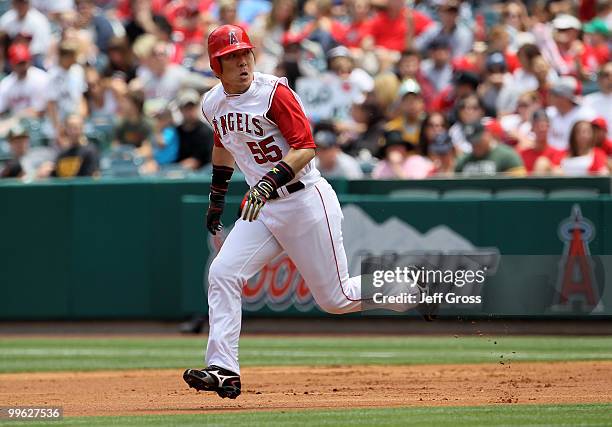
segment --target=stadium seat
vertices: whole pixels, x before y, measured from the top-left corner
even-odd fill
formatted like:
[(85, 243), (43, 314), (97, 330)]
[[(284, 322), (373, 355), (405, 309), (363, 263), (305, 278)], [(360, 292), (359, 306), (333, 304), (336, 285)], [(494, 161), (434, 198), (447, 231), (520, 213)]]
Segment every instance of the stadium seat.
[(498, 190), (494, 195), (495, 198), (504, 198), (527, 199), (542, 199), (546, 198), (546, 193), (544, 190), (535, 188), (510, 188), (506, 189)]
[(389, 197), (394, 199), (401, 198), (405, 198), (427, 200), (435, 200), (440, 198), (440, 194), (438, 190), (421, 188), (419, 189), (404, 189), (394, 190), (389, 193)]
[(599, 190), (592, 188), (566, 188), (568, 189), (551, 190), (548, 194), (548, 199), (563, 199), (586, 198), (591, 198), (599, 196)]
[(488, 200), (492, 198), (492, 191), (488, 189), (470, 189), (467, 188), (463, 189), (458, 189), (448, 190), (442, 193), (442, 200), (460, 200), (467, 199)]

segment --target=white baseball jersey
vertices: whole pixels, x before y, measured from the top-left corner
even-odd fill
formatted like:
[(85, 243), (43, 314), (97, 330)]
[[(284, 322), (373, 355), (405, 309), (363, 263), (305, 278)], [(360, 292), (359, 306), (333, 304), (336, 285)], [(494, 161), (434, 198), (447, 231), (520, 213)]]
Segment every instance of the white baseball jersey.
[[(286, 79), (256, 72), (250, 88), (242, 94), (227, 94), (220, 83), (206, 93), (203, 97), (201, 106), (203, 114), (214, 130), (216, 137), (216, 143), (219, 143), (233, 155), (237, 165), (244, 174), (249, 186), (253, 186), (277, 163), (289, 152), (290, 146), (276, 124), (267, 117), (274, 95), (279, 84), (287, 85)], [(314, 159), (300, 171), (296, 175), (292, 182), (299, 180), (308, 187), (320, 179), (320, 172), (316, 169)], [(299, 102), (299, 98), (294, 92), (293, 94)]]

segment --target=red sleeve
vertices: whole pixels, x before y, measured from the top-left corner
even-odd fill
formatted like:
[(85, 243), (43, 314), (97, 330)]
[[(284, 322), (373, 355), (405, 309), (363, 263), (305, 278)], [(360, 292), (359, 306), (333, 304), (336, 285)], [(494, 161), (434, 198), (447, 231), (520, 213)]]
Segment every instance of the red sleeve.
[(310, 128), (310, 124), (303, 111), (301, 106), (292, 91), (286, 86), (279, 83), (274, 94), (270, 107), (266, 115), (267, 118), (277, 125), (281, 133), (287, 142), (292, 148), (301, 149), (316, 148)]
[(593, 147), (593, 161), (589, 169), (589, 172), (594, 173), (601, 172), (607, 168), (607, 157), (604, 151), (598, 147)]

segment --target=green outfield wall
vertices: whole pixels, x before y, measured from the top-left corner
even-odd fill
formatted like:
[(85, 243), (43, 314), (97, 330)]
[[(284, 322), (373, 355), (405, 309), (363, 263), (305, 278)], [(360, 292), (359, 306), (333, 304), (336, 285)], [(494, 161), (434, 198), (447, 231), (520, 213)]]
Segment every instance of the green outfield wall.
[[(220, 243), (206, 234), (203, 223), (209, 181), (203, 180), (134, 180), (81, 180), (23, 184), (6, 182), (0, 184), (0, 279), (2, 294), (0, 301), (0, 319), (85, 319), (108, 318), (175, 319), (206, 310), (203, 279), (212, 255)], [(612, 256), (612, 203), (609, 179), (525, 179), (405, 181), (401, 182), (333, 181), (345, 211), (345, 242), (352, 267), (367, 247), (362, 238), (366, 227), (371, 238), (388, 239), (390, 245), (411, 251), (412, 246), (403, 247), (405, 241), (428, 246), (455, 244), (478, 248), (495, 248), (502, 255), (560, 256), (568, 245), (559, 236), (561, 224), (569, 219), (577, 206), (594, 233), (587, 246), (591, 254)], [(250, 293), (245, 304), (245, 315), (281, 314), (311, 316), (320, 314), (287, 261), (281, 259), (267, 271), (268, 283)], [(224, 222), (231, 226), (245, 183), (232, 183)], [(504, 315), (516, 315), (511, 306), (498, 307), (490, 303), (488, 308)], [(604, 315), (610, 314), (610, 291), (603, 287)], [(274, 301), (267, 300), (266, 286), (281, 286)], [(560, 191), (568, 188), (590, 191), (573, 194)], [(500, 295), (512, 295), (512, 289), (500, 287)], [(392, 240), (407, 232), (400, 245)], [(520, 290), (524, 283), (518, 283), (515, 289)]]

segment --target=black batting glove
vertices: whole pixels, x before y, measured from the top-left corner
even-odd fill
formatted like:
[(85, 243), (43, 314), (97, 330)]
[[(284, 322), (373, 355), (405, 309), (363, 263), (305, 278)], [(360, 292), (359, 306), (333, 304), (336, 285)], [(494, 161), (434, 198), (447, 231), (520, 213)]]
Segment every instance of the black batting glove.
[(221, 217), (225, 204), (225, 200), (224, 196), (209, 194), (209, 204), (207, 212), (206, 221), (206, 226), (210, 233), (214, 235), (218, 232), (222, 230), (223, 226), (221, 222)]
[(295, 174), (290, 166), (285, 162), (281, 160), (265, 175), (261, 178), (259, 182), (248, 191), (241, 204), (240, 217), (244, 220), (251, 222), (256, 220), (261, 210), (274, 191), (290, 182), (295, 176)]

